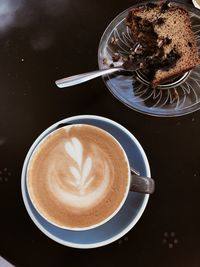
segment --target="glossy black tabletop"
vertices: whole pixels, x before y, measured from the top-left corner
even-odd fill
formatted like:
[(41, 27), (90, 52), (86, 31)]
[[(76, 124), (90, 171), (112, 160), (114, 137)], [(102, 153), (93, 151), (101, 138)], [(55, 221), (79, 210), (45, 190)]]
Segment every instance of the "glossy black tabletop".
[[(174, 118), (160, 118), (143, 115), (128, 108), (114, 98), (104, 84), (101, 78), (63, 90), (56, 87), (54, 81), (59, 78), (79, 73), (97, 69), (97, 53), (99, 41), (104, 30), (110, 21), (119, 13), (136, 2), (128, 0), (121, 1), (115, 0), (103, 1), (81, 0), (43, 0), (39, 1), (29, 0), (0, 0), (0, 217), (0, 254), (16, 266), (96, 266), (124, 266), (129, 264), (136, 267), (200, 267), (200, 210), (199, 206), (200, 178), (200, 111), (186, 116)], [(95, 249), (83, 250), (71, 248), (58, 244), (47, 237), (37, 228), (30, 218), (25, 208), (21, 194), (21, 172), (24, 159), (31, 144), (40, 133), (55, 122), (73, 115), (92, 114), (104, 116), (120, 123), (133, 133), (142, 145), (149, 160), (152, 175), (156, 182), (156, 189), (155, 194), (151, 196), (144, 214), (134, 228), (119, 240), (107, 246)]]

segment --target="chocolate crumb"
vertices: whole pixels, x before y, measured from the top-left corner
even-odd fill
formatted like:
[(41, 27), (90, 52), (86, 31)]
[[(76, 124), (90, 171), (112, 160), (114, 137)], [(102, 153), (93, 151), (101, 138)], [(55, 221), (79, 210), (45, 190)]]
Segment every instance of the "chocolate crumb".
[(170, 1), (168, 0), (161, 6), (161, 13), (165, 13), (170, 7)]
[(178, 59), (180, 59), (181, 55), (177, 52), (175, 48), (174, 47), (164, 58), (162, 55), (162, 59), (159, 55), (152, 58), (147, 58), (147, 63), (148, 69), (146, 69), (146, 73), (151, 81), (154, 79), (156, 71), (160, 69), (162, 70), (166, 70), (166, 71), (170, 69), (170, 68), (175, 66)]
[(107, 58), (103, 58), (103, 63), (104, 65), (108, 65), (108, 59)]
[(172, 43), (172, 39), (171, 39), (167, 37), (165, 39), (165, 44), (168, 45)]
[(113, 62), (115, 62), (119, 61), (120, 57), (121, 57), (119, 53), (114, 53), (112, 56)]
[(128, 24), (132, 22), (132, 12), (130, 10), (126, 19), (126, 23)]
[(147, 9), (151, 9), (157, 7), (157, 4), (153, 3), (149, 2), (151, 3), (147, 3), (146, 5)]
[(111, 40), (111, 44), (113, 45), (117, 45), (118, 41), (119, 41), (118, 38), (114, 37), (112, 37)]
[(162, 25), (165, 23), (165, 19), (163, 18), (159, 18), (153, 22), (155, 23), (153, 24), (161, 26)]

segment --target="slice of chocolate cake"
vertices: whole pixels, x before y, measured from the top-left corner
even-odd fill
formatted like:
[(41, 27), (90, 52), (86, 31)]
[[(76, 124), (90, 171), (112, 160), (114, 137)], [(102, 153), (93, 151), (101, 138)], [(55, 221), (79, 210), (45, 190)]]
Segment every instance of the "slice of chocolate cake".
[(200, 64), (200, 60), (196, 43), (195, 37), (191, 29), (190, 17), (187, 11), (177, 6), (172, 6), (167, 2), (164, 4), (149, 4), (132, 9), (129, 13), (126, 22), (131, 31), (133, 40), (138, 44), (136, 49), (129, 55), (128, 60), (124, 64), (125, 68), (136, 62), (140, 62), (141, 67), (144, 73), (150, 81), (152, 86), (155, 87), (160, 84), (182, 74)]

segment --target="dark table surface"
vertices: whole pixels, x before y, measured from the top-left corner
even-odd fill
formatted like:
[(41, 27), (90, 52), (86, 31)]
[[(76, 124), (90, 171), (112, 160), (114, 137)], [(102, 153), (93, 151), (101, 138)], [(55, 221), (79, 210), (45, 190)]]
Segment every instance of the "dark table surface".
[[(133, 266), (150, 267), (200, 267), (200, 213), (199, 205), (200, 183), (200, 112), (177, 118), (161, 118), (146, 116), (129, 109), (113, 97), (100, 78), (78, 86), (64, 90), (58, 89), (53, 81), (64, 76), (96, 69), (97, 65), (97, 51), (100, 38), (106, 26), (117, 14), (135, 3), (131, 0), (116, 1), (68, 0), (43, 0), (39, 1), (29, 0), (24, 1), (0, 0), (0, 128), (0, 254), (17, 266), (82, 266), (124, 266), (129, 263)], [(125, 236), (119, 240), (107, 246), (89, 250), (82, 250), (65, 247), (53, 241), (44, 235), (34, 224), (26, 211), (22, 198), (20, 185), (22, 164), (29, 147), (38, 135), (46, 128), (57, 121), (70, 116), (80, 114), (95, 114), (110, 118), (120, 123), (133, 133), (143, 146), (150, 163), (152, 175), (156, 181), (156, 193), (151, 197), (143, 216), (134, 228)]]

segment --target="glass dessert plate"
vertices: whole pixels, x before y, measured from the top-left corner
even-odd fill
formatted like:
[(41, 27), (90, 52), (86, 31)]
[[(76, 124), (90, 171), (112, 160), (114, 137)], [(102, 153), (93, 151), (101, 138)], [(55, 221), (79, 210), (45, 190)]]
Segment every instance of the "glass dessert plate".
[[(159, 85), (156, 89), (150, 88), (149, 82), (140, 71), (136, 71), (133, 73), (120, 73), (108, 75), (103, 77), (104, 82), (113, 95), (120, 101), (129, 107), (139, 112), (155, 116), (171, 117), (184, 115), (195, 111), (200, 108), (200, 65), (190, 71), (164, 84)], [(106, 69), (111, 65), (118, 66), (122, 64), (122, 61), (113, 62), (112, 55), (117, 52), (124, 55), (129, 53), (129, 48), (135, 45), (131, 37), (130, 31), (126, 24), (126, 20), (129, 10), (140, 5), (148, 3), (147, 1), (133, 6), (124, 11), (115, 18), (109, 25), (105, 31), (100, 41), (98, 53), (98, 61), (100, 69)], [(197, 41), (197, 45), (200, 53), (200, 11), (189, 5), (182, 4), (178, 2), (171, 2), (172, 5), (183, 7), (188, 11), (191, 17), (192, 29), (195, 35)]]

